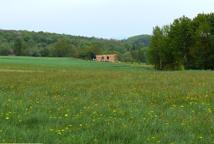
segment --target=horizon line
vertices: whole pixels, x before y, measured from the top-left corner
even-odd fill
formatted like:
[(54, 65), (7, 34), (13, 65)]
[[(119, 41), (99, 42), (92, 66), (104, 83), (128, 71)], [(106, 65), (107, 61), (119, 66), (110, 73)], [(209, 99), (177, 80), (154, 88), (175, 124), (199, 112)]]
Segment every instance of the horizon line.
[(142, 34), (138, 34), (129, 36), (122, 38), (105, 37), (96, 36), (84, 35), (73, 34), (67, 33), (54, 32), (42, 30), (37, 30), (21, 29), (14, 29), (4, 28), (0, 28), (1, 31), (22, 31), (33, 32), (38, 33), (40, 32), (52, 34), (64, 35), (77, 37), (90, 38), (102, 39), (107, 40), (117, 40), (121, 41), (122, 40), (126, 40), (133, 37), (137, 36), (148, 35), (153, 35), (151, 34), (145, 34), (147, 33)]

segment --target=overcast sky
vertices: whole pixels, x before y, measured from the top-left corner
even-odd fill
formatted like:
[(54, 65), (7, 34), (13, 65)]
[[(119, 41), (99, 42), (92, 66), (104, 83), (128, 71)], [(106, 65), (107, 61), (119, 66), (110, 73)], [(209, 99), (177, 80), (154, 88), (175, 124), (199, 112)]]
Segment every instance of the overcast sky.
[(0, 29), (7, 29), (39, 31), (43, 31), (85, 36), (91, 36), (109, 38), (115, 38), (120, 39), (135, 35), (144, 34), (151, 34), (154, 26), (157, 25), (161, 26), (172, 22), (176, 18), (185, 15), (191, 18), (202, 12), (206, 13), (213, 12), (214, 8), (214, 0), (0, 0)]

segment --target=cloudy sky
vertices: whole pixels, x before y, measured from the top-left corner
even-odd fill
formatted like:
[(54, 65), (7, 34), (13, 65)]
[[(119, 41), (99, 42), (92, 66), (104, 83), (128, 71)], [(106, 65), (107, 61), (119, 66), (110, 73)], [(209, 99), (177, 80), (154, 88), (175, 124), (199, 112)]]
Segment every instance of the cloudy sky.
[(157, 25), (161, 26), (172, 22), (176, 18), (185, 15), (191, 18), (202, 12), (207, 13), (214, 11), (214, 0), (0, 0), (0, 29), (26, 30), (37, 31), (44, 31), (85, 36), (92, 36), (108, 38), (115, 38), (120, 39), (135, 35), (144, 34), (151, 34), (154, 26)]

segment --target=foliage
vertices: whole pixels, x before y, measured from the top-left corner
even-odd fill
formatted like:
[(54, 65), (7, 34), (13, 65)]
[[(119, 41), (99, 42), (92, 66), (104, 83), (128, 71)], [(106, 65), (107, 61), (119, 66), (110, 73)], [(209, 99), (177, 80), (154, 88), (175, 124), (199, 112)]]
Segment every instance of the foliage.
[(172, 24), (168, 26), (164, 26), (163, 28), (155, 27), (153, 32), (153, 36), (151, 41), (151, 45), (149, 50), (149, 54), (150, 62), (155, 65), (156, 69), (183, 69), (181, 68), (189, 69), (214, 69), (214, 33), (213, 28), (214, 30), (214, 13), (210, 14), (199, 14), (195, 19), (190, 19), (184, 16), (180, 18), (175, 20)]
[[(141, 35), (137, 36), (131, 37), (124, 41), (126, 44), (126, 46), (128, 50), (128, 52), (124, 53), (124, 56), (127, 56), (123, 58), (126, 59), (126, 61), (137, 62), (142, 62), (146, 63), (147, 61), (147, 55), (148, 47), (150, 44), (151, 40), (151, 36), (149, 35)], [(129, 58), (127, 59), (128, 54), (130, 54)]]

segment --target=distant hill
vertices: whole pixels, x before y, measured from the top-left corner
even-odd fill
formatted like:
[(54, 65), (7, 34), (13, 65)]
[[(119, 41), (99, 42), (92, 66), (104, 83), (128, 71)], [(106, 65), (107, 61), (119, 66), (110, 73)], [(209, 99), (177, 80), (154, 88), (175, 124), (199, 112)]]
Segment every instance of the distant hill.
[[(119, 60), (123, 60), (124, 53), (127, 57), (127, 52), (131, 53), (131, 50), (134, 50), (149, 46), (151, 36), (147, 35), (142, 35), (131, 37), (125, 40), (105, 39), (98, 38), (92, 37), (85, 37), (60, 34), (44, 32), (23, 31), (9, 30), (0, 30), (0, 55), (7, 55), (28, 56), (59, 57), (72, 57), (86, 59), (90, 59), (94, 58), (96, 54), (117, 53), (121, 59)], [(135, 60), (135, 56), (131, 56), (133, 61)]]
[(148, 47), (150, 45), (151, 39), (151, 35), (139, 35), (137, 36), (130, 37), (126, 40), (125, 41), (126, 43), (130, 45), (135, 49), (143, 48), (144, 47)]

